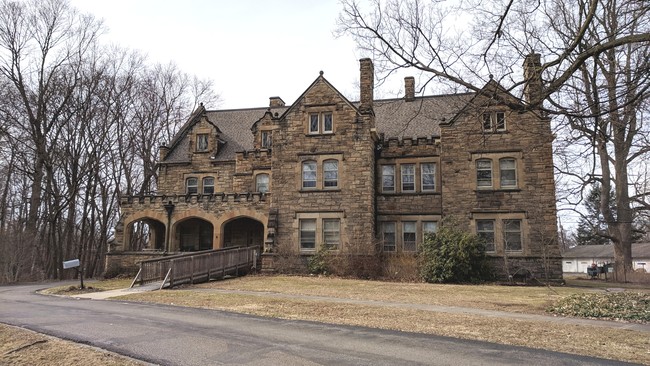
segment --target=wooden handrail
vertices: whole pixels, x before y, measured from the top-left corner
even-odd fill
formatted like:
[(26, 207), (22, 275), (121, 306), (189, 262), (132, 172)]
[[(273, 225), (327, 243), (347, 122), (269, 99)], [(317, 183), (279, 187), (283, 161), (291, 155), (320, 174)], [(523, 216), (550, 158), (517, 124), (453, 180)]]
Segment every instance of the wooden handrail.
[(240, 270), (247, 272), (253, 267), (256, 262), (259, 248), (255, 247), (237, 247), (188, 253), (159, 258), (144, 260), (140, 262), (140, 269), (133, 283), (138, 282), (142, 285), (149, 282), (164, 281), (161, 287), (169, 280), (169, 288), (179, 284), (205, 282), (216, 276), (222, 277), (233, 274), (238, 275)]

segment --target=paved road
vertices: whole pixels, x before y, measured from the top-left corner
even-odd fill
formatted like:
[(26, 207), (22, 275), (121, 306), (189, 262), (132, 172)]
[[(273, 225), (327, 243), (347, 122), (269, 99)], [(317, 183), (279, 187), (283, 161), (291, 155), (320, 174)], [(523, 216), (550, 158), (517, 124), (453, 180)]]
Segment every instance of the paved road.
[(0, 322), (19, 326), (58, 337), (88, 344), (156, 364), (169, 365), (625, 365), (623, 363), (531, 349), (426, 335), (347, 326), (336, 326), (311, 322), (270, 319), (217, 311), (109, 300), (92, 300), (57, 297), (34, 294), (44, 285), (0, 286)]

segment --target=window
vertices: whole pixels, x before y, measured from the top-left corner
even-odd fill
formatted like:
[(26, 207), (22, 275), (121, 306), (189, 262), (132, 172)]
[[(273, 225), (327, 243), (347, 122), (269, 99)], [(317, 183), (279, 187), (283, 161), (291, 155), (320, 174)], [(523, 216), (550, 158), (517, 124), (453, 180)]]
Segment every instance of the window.
[(212, 177), (207, 177), (203, 178), (203, 194), (214, 194), (214, 178)]
[(503, 220), (504, 228), (504, 242), (506, 251), (521, 251), (522, 249), (521, 224), (521, 220)]
[(334, 188), (338, 186), (338, 160), (326, 160), (323, 164), (323, 184), (325, 188)]
[(500, 159), (499, 163), (500, 167), (500, 185), (502, 188), (506, 187), (508, 188), (517, 186), (516, 171), (516, 166), (515, 159), (509, 158), (503, 158), (505, 159)]
[(261, 147), (263, 148), (270, 149), (272, 146), (272, 132), (270, 131), (262, 131), (261, 134)]
[(412, 221), (408, 221), (406, 222), (402, 222), (402, 226), (403, 250), (413, 252), (417, 250), (416, 243), (416, 222)]
[(340, 219), (323, 219), (323, 242), (326, 248), (330, 250), (338, 250), (340, 242)]
[(415, 192), (415, 164), (402, 164), (401, 167), (402, 192)]
[(300, 246), (301, 250), (315, 250), (316, 232), (316, 219), (302, 219), (299, 221), (300, 229)]
[(421, 187), (422, 191), (435, 191), (435, 163), (424, 163), (420, 165), (421, 169)]
[(322, 113), (309, 113), (309, 134), (328, 133), (333, 133), (333, 116), (331, 112), (326, 112)]
[(313, 113), (309, 115), (309, 133), (311, 134), (315, 134), (319, 132), (319, 114)]
[(477, 233), (478, 237), (482, 240), (484, 245), (487, 252), (495, 252), (495, 234), (494, 236), (495, 230), (495, 220), (476, 220)]
[(308, 161), (303, 163), (302, 168), (302, 188), (316, 188), (317, 174), (317, 163), (314, 161)]
[(267, 174), (258, 174), (256, 177), (256, 192), (264, 193), (268, 192), (269, 188), (269, 175)]
[(186, 193), (189, 194), (197, 194), (198, 192), (198, 179), (194, 177), (190, 178), (186, 178)]
[(330, 113), (326, 113), (324, 114), (323, 115), (323, 132), (326, 133), (332, 133), (333, 131), (333, 125), (332, 114)]
[(506, 131), (506, 127), (505, 112), (487, 112), (482, 114), (482, 123), (484, 131), (491, 131), (495, 129), (498, 131)]
[(437, 222), (433, 221), (423, 221), (422, 223), (423, 239), (426, 234), (432, 234), (436, 232), (437, 230)]
[(477, 175), (477, 185), (480, 189), (480, 187), (492, 187), (492, 161), (488, 159), (481, 159), (476, 161)]
[(505, 118), (505, 113), (503, 112), (497, 112), (495, 113), (496, 121), (496, 128), (498, 131), (502, 131), (506, 129)]
[(396, 222), (383, 222), (382, 225), (383, 247), (383, 251), (390, 252), (394, 252), (396, 249), (395, 223)]
[(382, 165), (382, 192), (395, 192), (395, 165)]
[(196, 137), (196, 151), (202, 152), (208, 150), (208, 134), (197, 134)]

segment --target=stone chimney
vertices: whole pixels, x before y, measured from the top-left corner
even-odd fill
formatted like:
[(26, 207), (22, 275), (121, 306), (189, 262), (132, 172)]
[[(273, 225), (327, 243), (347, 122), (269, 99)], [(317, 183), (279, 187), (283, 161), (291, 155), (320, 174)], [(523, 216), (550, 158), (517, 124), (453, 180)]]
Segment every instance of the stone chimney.
[(370, 58), (365, 58), (360, 60), (360, 103), (359, 108), (361, 112), (365, 112), (372, 111), (373, 107), (374, 93), (374, 67), (372, 62)]
[(541, 102), (539, 99), (542, 94), (541, 65), (541, 55), (537, 53), (532, 53), (526, 56), (523, 66), (524, 72), (524, 100), (529, 103), (534, 102)]
[(160, 145), (159, 150), (159, 161), (161, 162), (166, 159), (167, 156), (169, 152), (169, 147), (163, 144), (164, 145)]
[(285, 102), (278, 96), (269, 97), (270, 101), (269, 107), (272, 108), (279, 107), (283, 107), (285, 106)]
[(404, 78), (405, 88), (405, 100), (408, 101), (413, 101), (415, 98), (415, 86), (414, 77), (410, 76)]

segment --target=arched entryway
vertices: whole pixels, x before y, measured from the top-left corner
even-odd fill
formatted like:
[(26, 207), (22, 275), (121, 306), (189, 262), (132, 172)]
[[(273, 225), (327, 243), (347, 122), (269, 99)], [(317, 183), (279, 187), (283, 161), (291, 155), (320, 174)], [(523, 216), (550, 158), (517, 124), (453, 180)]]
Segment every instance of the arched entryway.
[(164, 251), (165, 243), (165, 226), (161, 221), (146, 217), (133, 221), (126, 226), (124, 249), (128, 251), (157, 250)]
[(189, 218), (176, 224), (176, 237), (178, 241), (178, 250), (183, 252), (192, 251), (208, 250), (213, 248), (213, 225), (208, 221), (198, 218)]
[(254, 219), (247, 217), (240, 217), (224, 223), (223, 228), (223, 247), (252, 246), (263, 248), (264, 236), (264, 225), (260, 222)]

